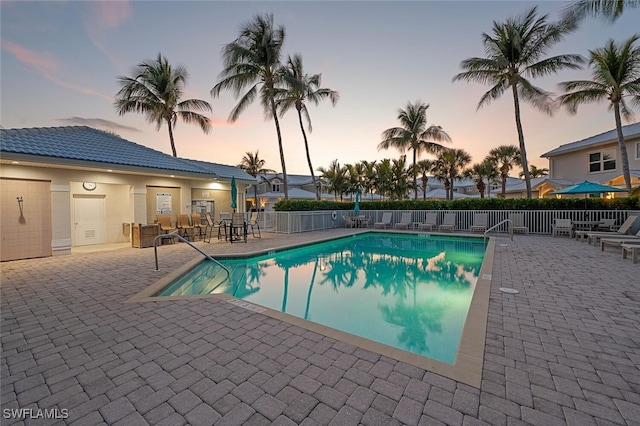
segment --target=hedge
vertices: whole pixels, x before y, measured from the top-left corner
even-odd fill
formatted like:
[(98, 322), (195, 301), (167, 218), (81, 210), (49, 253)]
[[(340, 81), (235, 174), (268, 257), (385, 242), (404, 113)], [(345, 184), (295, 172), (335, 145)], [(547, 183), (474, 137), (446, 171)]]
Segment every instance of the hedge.
[[(597, 198), (566, 198), (561, 199), (551, 198), (536, 199), (516, 198), (492, 198), (488, 199), (474, 198), (449, 201), (441, 200), (363, 201), (360, 201), (360, 210), (584, 210), (586, 205), (587, 210), (640, 210), (640, 196), (609, 199)], [(314, 200), (282, 200), (275, 204), (274, 209), (278, 211), (295, 211), (354, 210), (355, 202), (318, 201)]]

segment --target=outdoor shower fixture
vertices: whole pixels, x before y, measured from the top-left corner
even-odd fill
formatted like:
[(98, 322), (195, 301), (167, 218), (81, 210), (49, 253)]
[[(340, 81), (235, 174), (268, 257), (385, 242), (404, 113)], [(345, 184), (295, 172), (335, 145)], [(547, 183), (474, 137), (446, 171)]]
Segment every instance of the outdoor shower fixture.
[(17, 200), (19, 206), (20, 214), (19, 220), (18, 220), (20, 224), (25, 224), (26, 222), (23, 212), (23, 197), (18, 195)]
[(23, 202), (23, 197), (19, 196), (18, 198), (17, 196), (17, 198), (18, 203), (21, 207)]

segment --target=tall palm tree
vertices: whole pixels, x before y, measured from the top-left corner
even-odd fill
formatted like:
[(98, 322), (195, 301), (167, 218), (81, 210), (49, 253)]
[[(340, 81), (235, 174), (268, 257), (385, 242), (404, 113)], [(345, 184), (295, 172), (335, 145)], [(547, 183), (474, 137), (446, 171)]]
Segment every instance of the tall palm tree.
[(585, 60), (579, 55), (569, 54), (559, 55), (548, 58), (543, 58), (549, 49), (568, 33), (576, 28), (575, 21), (565, 20), (558, 23), (549, 23), (546, 15), (538, 18), (535, 6), (524, 17), (508, 19), (505, 23), (493, 22), (493, 35), (482, 33), (487, 58), (472, 58), (462, 61), (461, 66), (466, 71), (455, 76), (452, 81), (469, 81), (491, 84), (492, 88), (482, 96), (478, 104), (479, 108), (498, 98), (510, 88), (513, 94), (516, 126), (518, 134), (520, 153), (524, 170), (528, 199), (532, 196), (527, 154), (521, 120), (520, 99), (528, 102), (538, 109), (551, 115), (553, 111), (551, 94), (533, 85), (528, 78), (540, 77), (566, 69), (578, 69)]
[(576, 20), (581, 20), (588, 16), (601, 16), (609, 22), (613, 22), (619, 18), (626, 9), (640, 6), (640, 0), (576, 0), (565, 7), (563, 14), (563, 19)]
[(283, 179), (284, 198), (288, 200), (288, 188), (286, 167), (281, 133), (275, 101), (276, 87), (279, 81), (279, 75), (281, 52), (285, 37), (285, 30), (283, 26), (274, 27), (272, 13), (264, 16), (255, 16), (253, 20), (245, 24), (241, 29), (238, 38), (223, 47), (222, 56), (224, 67), (219, 76), (220, 81), (209, 91), (213, 97), (218, 97), (223, 90), (232, 90), (237, 98), (245, 88), (249, 87), (248, 91), (241, 97), (238, 103), (231, 111), (228, 120), (232, 122), (236, 121), (242, 112), (259, 96), (266, 115), (273, 118), (276, 129)]
[[(547, 168), (538, 168), (538, 167), (534, 165), (530, 165), (530, 176), (533, 178), (541, 177), (550, 175), (549, 174), (549, 169)], [(518, 175), (522, 178), (524, 175), (524, 171)]]
[(590, 55), (589, 66), (593, 68), (592, 73), (592, 80), (573, 81), (563, 82), (558, 85), (566, 92), (571, 92), (560, 96), (558, 101), (567, 106), (571, 113), (577, 113), (577, 109), (580, 104), (606, 100), (610, 101), (609, 108), (613, 110), (626, 189), (631, 191), (631, 183), (628, 158), (622, 127), (621, 115), (626, 119), (633, 119), (633, 114), (629, 104), (624, 98), (629, 98), (631, 104), (640, 105), (640, 46), (633, 46), (640, 36), (635, 35), (623, 43), (619, 45), (610, 39), (605, 47), (589, 51)]
[[(246, 152), (237, 167), (242, 169), (255, 178), (259, 175), (264, 175), (268, 173), (275, 173), (275, 170), (264, 168), (266, 161), (259, 158), (259, 151), (256, 151), (255, 154), (250, 152)], [(253, 184), (254, 190), (254, 198), (257, 212), (260, 207), (257, 195), (257, 182)]]
[(519, 148), (513, 145), (503, 145), (495, 148), (490, 151), (488, 157), (489, 161), (493, 164), (495, 169), (499, 170), (501, 178), (501, 197), (505, 199), (506, 189), (506, 181), (510, 171), (516, 166), (522, 165), (522, 161)]
[(442, 141), (450, 142), (451, 138), (440, 126), (434, 125), (427, 127), (427, 121), (426, 112), (430, 105), (420, 102), (412, 103), (408, 102), (405, 109), (400, 109), (397, 117), (401, 123), (401, 127), (395, 127), (385, 130), (382, 134), (382, 140), (378, 145), (378, 150), (394, 147), (401, 152), (408, 150), (413, 150), (413, 180), (414, 198), (417, 198), (417, 176), (415, 166), (417, 159), (421, 152), (436, 153), (441, 151), (445, 147), (433, 141), (443, 142)]
[(212, 112), (210, 104), (204, 100), (194, 99), (181, 100), (183, 96), (188, 73), (185, 67), (180, 65), (174, 67), (159, 53), (156, 60), (148, 60), (137, 65), (132, 71), (133, 77), (121, 76), (116, 77), (121, 87), (116, 96), (114, 106), (120, 116), (130, 112), (136, 112), (144, 114), (150, 123), (155, 123), (158, 131), (166, 121), (173, 156), (177, 158), (177, 153), (173, 133), (178, 117), (186, 123), (199, 125), (204, 133), (209, 133), (212, 126), (210, 119), (196, 112), (197, 111)]
[(316, 199), (320, 201), (320, 191), (316, 181), (310, 155), (307, 137), (303, 123), (303, 114), (310, 133), (312, 132), (312, 127), (309, 112), (307, 106), (308, 101), (317, 105), (321, 100), (329, 99), (334, 107), (339, 99), (339, 93), (333, 90), (326, 88), (321, 88), (321, 74), (308, 75), (303, 72), (302, 58), (299, 54), (292, 57), (289, 57), (285, 66), (280, 69), (281, 78), (284, 88), (276, 89), (277, 106), (279, 107), (281, 117), (292, 108), (295, 108), (298, 114), (299, 123), (304, 142), (307, 160), (312, 179), (313, 184), (316, 189)]

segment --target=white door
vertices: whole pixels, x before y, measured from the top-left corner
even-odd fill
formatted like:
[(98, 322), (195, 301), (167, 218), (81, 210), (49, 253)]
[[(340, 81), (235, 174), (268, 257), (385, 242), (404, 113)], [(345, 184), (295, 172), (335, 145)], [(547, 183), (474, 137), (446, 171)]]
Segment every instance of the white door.
[(75, 246), (99, 244), (105, 244), (105, 230), (106, 226), (105, 221), (105, 199), (101, 197), (74, 197), (75, 239)]

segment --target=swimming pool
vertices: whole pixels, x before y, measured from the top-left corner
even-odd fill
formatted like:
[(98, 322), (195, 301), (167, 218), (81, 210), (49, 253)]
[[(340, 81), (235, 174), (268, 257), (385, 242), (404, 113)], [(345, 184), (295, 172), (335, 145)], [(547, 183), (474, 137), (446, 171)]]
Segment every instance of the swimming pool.
[(224, 294), (412, 353), (449, 364), (454, 363), (464, 325), (485, 254), (483, 239), (473, 238), (428, 236), (416, 234), (370, 232), (362, 234), (248, 258), (219, 259), (230, 270), (231, 279), (226, 281), (220, 267), (210, 262), (203, 262), (160, 292), (158, 296), (190, 295), (207, 293)]

